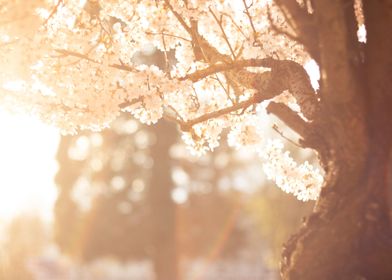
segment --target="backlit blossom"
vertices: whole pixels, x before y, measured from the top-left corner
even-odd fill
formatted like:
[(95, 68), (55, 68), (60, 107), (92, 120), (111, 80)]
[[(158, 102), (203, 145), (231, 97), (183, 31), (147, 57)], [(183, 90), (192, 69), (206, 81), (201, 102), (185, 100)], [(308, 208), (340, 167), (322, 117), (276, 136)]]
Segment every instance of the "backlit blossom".
[[(280, 10), (269, 0), (252, 1), (232, 0), (148, 1), (128, 0), (92, 1), (69, 0), (58, 3), (54, 11), (53, 1), (24, 1), (24, 7), (13, 7), (17, 1), (3, 1), (4, 21), (24, 18), (12, 24), (0, 26), (0, 63), (4, 70), (0, 75), (0, 83), (3, 89), (0, 95), (1, 104), (10, 108), (19, 107), (58, 127), (62, 132), (74, 134), (83, 129), (99, 130), (108, 126), (122, 111), (147, 124), (153, 124), (165, 117), (183, 124), (189, 121), (202, 118), (185, 131), (182, 138), (194, 154), (200, 155), (213, 150), (218, 146), (224, 133), (228, 131), (228, 144), (237, 149), (249, 147), (258, 152), (265, 161), (264, 169), (268, 177), (276, 182), (279, 187), (303, 200), (317, 199), (323, 180), (321, 172), (309, 163), (297, 164), (279, 142), (268, 140), (264, 130), (266, 115), (259, 115), (256, 104), (217, 116), (211, 114), (252, 98), (257, 92), (246, 84), (239, 82), (234, 70), (214, 74), (198, 79), (190, 79), (189, 75), (219, 63), (242, 59), (275, 57), (303, 64), (309, 59), (302, 46), (285, 35), (272, 32), (267, 10), (271, 11), (273, 23), (286, 31), (291, 31)], [(146, 43), (152, 44), (154, 48), (165, 54), (164, 66), (137, 65), (134, 58)], [(294, 93), (284, 92), (272, 100), (286, 104), (296, 112), (301, 113), (301, 100), (295, 100)], [(195, 31), (200, 34), (199, 39), (211, 48), (208, 54), (196, 45)], [(169, 62), (168, 53), (175, 50), (175, 59)], [(252, 73), (260, 73), (270, 70), (257, 68)], [(11, 91), (9, 85), (15, 85)]]

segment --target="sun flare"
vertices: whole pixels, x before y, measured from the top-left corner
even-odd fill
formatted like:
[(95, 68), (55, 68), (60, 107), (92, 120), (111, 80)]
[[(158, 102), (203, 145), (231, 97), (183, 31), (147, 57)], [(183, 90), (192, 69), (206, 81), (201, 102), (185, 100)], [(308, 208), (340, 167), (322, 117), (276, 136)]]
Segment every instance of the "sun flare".
[(57, 164), (55, 160), (55, 155), (59, 139), (59, 135), (55, 129), (49, 127), (30, 117), (15, 115), (0, 111), (0, 181), (0, 219), (9, 219), (21, 213), (32, 212), (36, 212), (46, 219), (51, 219), (52, 214), (51, 210), (56, 197), (56, 190), (53, 179), (57, 168)]

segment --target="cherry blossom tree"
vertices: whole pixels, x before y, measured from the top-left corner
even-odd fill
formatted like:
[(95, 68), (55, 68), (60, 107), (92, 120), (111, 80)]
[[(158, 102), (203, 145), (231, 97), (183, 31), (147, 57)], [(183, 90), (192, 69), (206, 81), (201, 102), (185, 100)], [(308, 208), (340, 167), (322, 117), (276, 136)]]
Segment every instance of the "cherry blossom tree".
[[(75, 133), (83, 129), (99, 130), (108, 126), (122, 112), (128, 112), (143, 123), (153, 124), (164, 118), (177, 123), (186, 144), (197, 155), (217, 148), (223, 130), (229, 130), (228, 142), (232, 147), (252, 149), (264, 159), (264, 169), (268, 177), (276, 182), (277, 186), (303, 200), (318, 199), (313, 214), (305, 221), (301, 230), (288, 241), (283, 252), (281, 273), (284, 279), (384, 279), (392, 275), (389, 261), (392, 257), (391, 223), (392, 116), (389, 107), (392, 103), (391, 60), (392, 39), (389, 33), (392, 26), (392, 0), (363, 1), (355, 0), (252, 0), (207, 0), (155, 1), (41, 0), (25, 5), (15, 1), (0, 1), (5, 20), (1, 25), (1, 58), (4, 70), (0, 77), (3, 88), (0, 99), (3, 106), (22, 108), (57, 126), (65, 133)], [(320, 159), (321, 169), (306, 162), (298, 163), (286, 152), (280, 139), (267, 139), (264, 129), (272, 114), (298, 135), (298, 146), (313, 149)], [(148, 42), (166, 54), (174, 50), (177, 62), (173, 67), (168, 65), (162, 70), (154, 66), (136, 65), (131, 59)], [(304, 67), (311, 61), (316, 62), (320, 69), (320, 87), (313, 85)], [(358, 25), (362, 33), (357, 37)], [(368, 35), (364, 37), (365, 25)]]

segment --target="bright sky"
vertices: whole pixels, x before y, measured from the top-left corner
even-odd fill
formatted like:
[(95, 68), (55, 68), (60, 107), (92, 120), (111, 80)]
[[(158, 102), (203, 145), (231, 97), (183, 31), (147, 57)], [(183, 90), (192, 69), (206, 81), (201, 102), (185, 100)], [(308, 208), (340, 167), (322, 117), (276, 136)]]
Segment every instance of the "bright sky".
[(58, 167), (55, 158), (57, 148), (60, 137), (58, 132), (53, 128), (43, 124), (31, 117), (10, 114), (0, 110), (0, 220), (7, 220), (20, 213), (29, 213), (33, 212), (37, 213), (46, 220), (51, 220), (53, 215), (52, 210), (56, 197), (57, 191), (54, 182), (54, 177)]

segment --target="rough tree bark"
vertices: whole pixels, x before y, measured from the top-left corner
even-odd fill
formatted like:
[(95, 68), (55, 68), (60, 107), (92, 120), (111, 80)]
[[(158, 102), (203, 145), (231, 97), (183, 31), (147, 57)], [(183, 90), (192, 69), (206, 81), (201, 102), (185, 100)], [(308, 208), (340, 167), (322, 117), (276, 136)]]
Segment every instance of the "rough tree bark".
[[(302, 99), (301, 109), (317, 107), (307, 113), (311, 122), (305, 122), (285, 105), (271, 102), (267, 111), (276, 115), (302, 136), (302, 144), (317, 151), (326, 173), (324, 186), (313, 213), (304, 223), (300, 231), (289, 240), (284, 248), (281, 273), (284, 279), (392, 279), (392, 268), (389, 264), (392, 258), (391, 213), (391, 185), (390, 170), (392, 166), (392, 112), (389, 108), (392, 104), (392, 60), (389, 53), (392, 48), (392, 37), (389, 33), (392, 28), (392, 0), (364, 0), (365, 20), (369, 36), (366, 44), (359, 43), (357, 37), (357, 21), (354, 10), (354, 0), (319, 0), (315, 1), (275, 0), (297, 35), (297, 39), (317, 62), (321, 70), (320, 101), (316, 104), (307, 92), (309, 83), (296, 63), (269, 58), (260, 60), (234, 61), (228, 56), (220, 53), (207, 42), (198, 32), (196, 20), (189, 27), (177, 12), (165, 1), (169, 8), (192, 38), (196, 58), (212, 64), (211, 68), (195, 73), (189, 78), (193, 81), (222, 70), (232, 86), (238, 84), (258, 91), (253, 99), (238, 103), (228, 108), (180, 124), (183, 130), (190, 130), (192, 125), (239, 109), (272, 97), (287, 89), (298, 99)], [(248, 66), (268, 66), (272, 71), (257, 74), (234, 69)]]
[[(321, 67), (320, 110), (304, 136), (304, 145), (316, 150), (326, 171), (326, 182), (312, 215), (308, 217), (299, 231), (286, 243), (283, 253), (281, 272), (283, 279), (392, 279), (392, 217), (391, 213), (392, 199), (392, 61), (390, 53), (392, 49), (392, 0), (365, 0), (363, 4), (367, 34), (367, 43), (361, 45), (356, 38), (356, 21), (353, 8), (353, 0), (323, 0), (313, 1), (314, 14), (299, 17), (298, 8), (293, 8), (293, 0), (275, 1), (291, 15), (291, 19), (297, 23), (299, 37), (307, 35), (304, 29), (311, 21), (318, 35), (307, 47), (314, 53), (317, 45), (317, 61)], [(309, 38), (305, 37), (302, 41), (310, 43)]]

